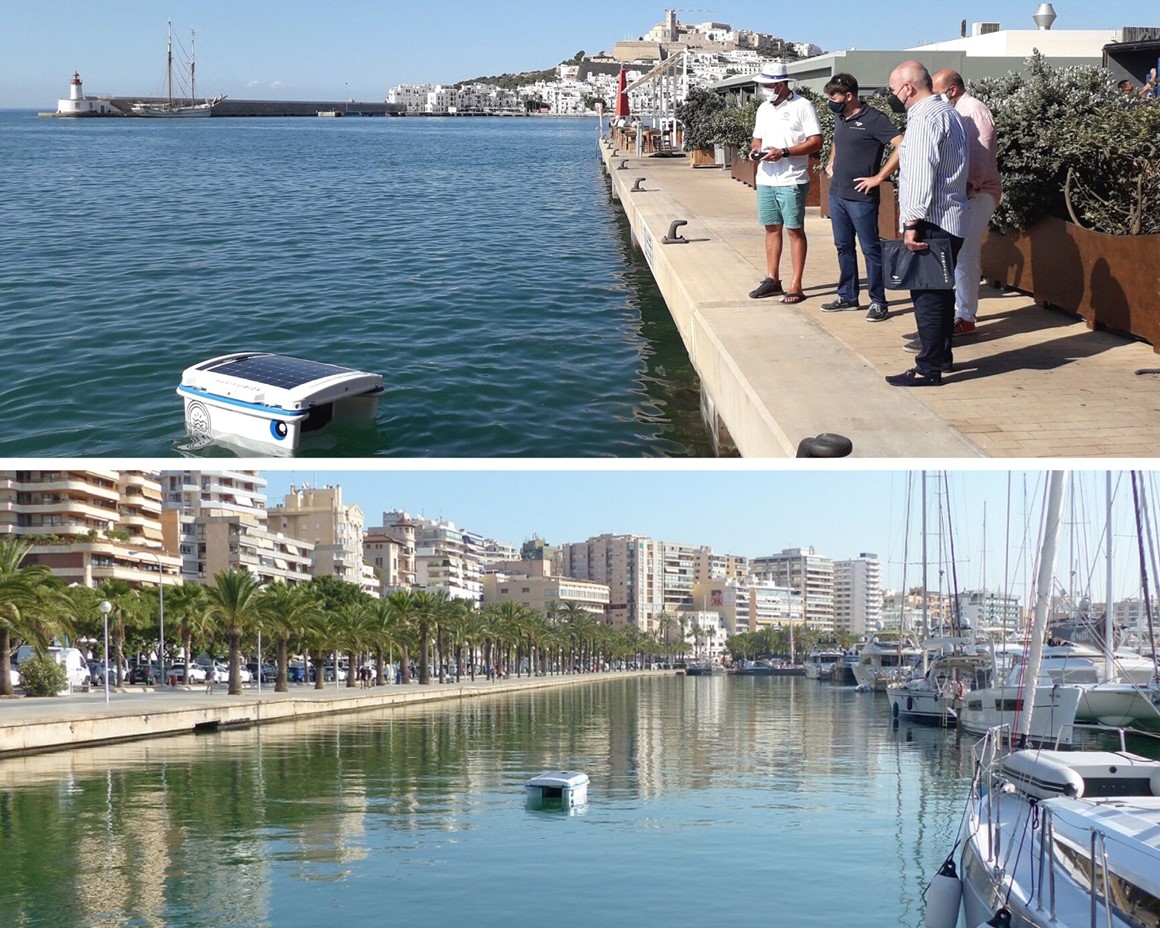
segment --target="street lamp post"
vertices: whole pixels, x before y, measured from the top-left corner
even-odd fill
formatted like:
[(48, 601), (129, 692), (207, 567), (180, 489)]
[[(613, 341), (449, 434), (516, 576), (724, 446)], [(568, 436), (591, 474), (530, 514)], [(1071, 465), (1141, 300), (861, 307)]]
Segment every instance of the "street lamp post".
[(108, 617), (114, 606), (107, 600), (102, 600), (98, 607), (103, 617), (104, 641), (104, 651), (103, 669), (105, 697), (106, 704), (109, 704), (108, 659)]

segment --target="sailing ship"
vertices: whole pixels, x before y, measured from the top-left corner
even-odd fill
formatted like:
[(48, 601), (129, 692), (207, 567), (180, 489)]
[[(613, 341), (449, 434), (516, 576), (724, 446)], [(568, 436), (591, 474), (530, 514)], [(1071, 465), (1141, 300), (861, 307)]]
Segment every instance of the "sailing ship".
[(131, 112), (137, 116), (155, 118), (207, 118), (212, 115), (214, 107), (224, 99), (226, 95), (219, 95), (210, 100), (196, 101), (195, 64), (194, 45), (195, 37), (192, 31), (189, 61), (189, 99), (185, 102), (175, 101), (173, 94), (173, 67), (174, 63), (172, 31), (172, 25), (170, 21), (168, 33), (167, 58), (167, 98), (165, 103), (139, 102), (132, 105)]

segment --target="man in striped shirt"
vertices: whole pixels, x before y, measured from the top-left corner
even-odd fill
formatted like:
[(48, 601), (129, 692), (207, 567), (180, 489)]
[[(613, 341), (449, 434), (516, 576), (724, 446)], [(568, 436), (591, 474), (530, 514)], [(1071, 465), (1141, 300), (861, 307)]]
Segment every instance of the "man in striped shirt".
[[(906, 136), (900, 151), (899, 211), (904, 244), (912, 251), (926, 251), (929, 242), (941, 239), (949, 242), (952, 260), (956, 260), (967, 231), (967, 205), (968, 147), (966, 131), (954, 108), (942, 98), (933, 94), (930, 74), (919, 61), (907, 61), (897, 67), (889, 77), (890, 107), (907, 112)], [(938, 386), (952, 362), (951, 347), (955, 308), (955, 289), (911, 290), (920, 344), (915, 367), (901, 374), (885, 377), (888, 384), (899, 386)]]

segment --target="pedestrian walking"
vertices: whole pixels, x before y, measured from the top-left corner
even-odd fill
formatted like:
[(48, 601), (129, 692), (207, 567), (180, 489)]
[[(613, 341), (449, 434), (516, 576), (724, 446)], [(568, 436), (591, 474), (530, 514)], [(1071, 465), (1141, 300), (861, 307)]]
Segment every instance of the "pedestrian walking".
[[(824, 312), (835, 312), (860, 309), (858, 264), (855, 241), (860, 245), (866, 266), (867, 288), (870, 303), (866, 319), (873, 322), (885, 320), (888, 316), (878, 224), (881, 183), (893, 174), (898, 164), (898, 149), (903, 137), (887, 115), (859, 98), (859, 84), (853, 75), (839, 72), (826, 85), (824, 90), (835, 119), (833, 140), (826, 171), (831, 180), (829, 207), (832, 232), (838, 255), (839, 277), (836, 299), (821, 305)], [(895, 149), (883, 165), (883, 155), (888, 144)]]
[[(933, 93), (930, 72), (918, 61), (907, 61), (897, 67), (889, 77), (890, 104), (893, 110), (907, 112), (907, 133), (901, 148), (899, 202), (901, 228), (905, 247), (914, 252), (927, 250), (932, 242), (939, 240), (948, 243), (952, 265), (956, 259), (967, 231), (966, 187), (968, 168), (967, 131), (952, 105)], [(954, 289), (911, 290), (920, 347), (912, 369), (885, 378), (890, 385), (916, 387), (941, 385), (943, 372), (951, 369), (955, 298)]]
[(932, 75), (932, 90), (941, 95), (954, 107), (966, 130), (968, 143), (967, 212), (967, 229), (955, 268), (955, 319), (952, 333), (956, 337), (976, 335), (976, 322), (981, 274), (981, 247), (990, 219), (1001, 200), (1002, 186), (997, 160), (995, 124), (991, 111), (982, 101), (967, 92), (962, 76), (954, 70), (944, 69)]
[[(782, 303), (797, 304), (805, 299), (802, 283), (807, 252), (807, 240), (804, 227), (805, 203), (810, 181), (808, 170), (809, 156), (822, 148), (822, 132), (816, 111), (810, 102), (792, 91), (790, 78), (784, 62), (773, 62), (763, 69), (756, 81), (765, 101), (757, 108), (750, 157), (759, 158), (756, 175), (758, 222), (764, 226), (767, 276), (748, 296), (755, 299), (780, 295)], [(783, 248), (783, 231), (789, 239), (792, 275), (788, 289), (784, 288), (780, 276), (780, 266)]]

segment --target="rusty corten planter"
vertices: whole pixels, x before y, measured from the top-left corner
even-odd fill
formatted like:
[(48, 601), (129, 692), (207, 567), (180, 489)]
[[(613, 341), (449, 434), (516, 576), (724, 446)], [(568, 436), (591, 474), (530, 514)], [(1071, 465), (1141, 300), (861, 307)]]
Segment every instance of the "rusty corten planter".
[(1053, 306), (1081, 316), (1090, 328), (1103, 327), (1142, 338), (1160, 352), (1160, 265), (1155, 258), (1160, 252), (1160, 235), (1116, 236), (1092, 231), (1053, 217), (1044, 217), (1028, 229), (999, 234), (989, 229), (982, 248), (982, 276), (995, 284), (1028, 293), (1041, 305)]

